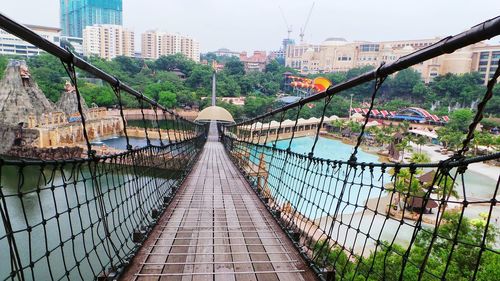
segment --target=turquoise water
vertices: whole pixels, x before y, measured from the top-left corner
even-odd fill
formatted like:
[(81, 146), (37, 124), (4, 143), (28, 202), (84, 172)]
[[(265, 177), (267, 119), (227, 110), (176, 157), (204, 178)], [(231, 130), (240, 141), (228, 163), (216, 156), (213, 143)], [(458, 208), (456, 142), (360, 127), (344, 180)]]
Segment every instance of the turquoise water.
[[(306, 156), (302, 159), (295, 157), (286, 158), (285, 154), (275, 155), (266, 151), (266, 160), (269, 164), (269, 177), (268, 184), (271, 192), (280, 205), (289, 202), (293, 208), (309, 218), (314, 219), (334, 214), (351, 214), (363, 210), (366, 200), (379, 197), (383, 194), (383, 186), (389, 182), (390, 176), (386, 173), (382, 174), (380, 168), (374, 168), (372, 172), (368, 167), (364, 168), (350, 168), (346, 165), (335, 165), (331, 163), (310, 161)], [(313, 156), (325, 159), (348, 160), (354, 148), (339, 141), (319, 137)], [(294, 152), (306, 155), (310, 152), (314, 141), (314, 137), (302, 137), (294, 139), (290, 148)], [(378, 157), (359, 150), (357, 156), (358, 162), (378, 163)], [(277, 148), (286, 149), (289, 145), (290, 140), (282, 140), (277, 142)]]
[[(352, 214), (363, 210), (367, 200), (382, 197), (389, 194), (382, 189), (392, 180), (388, 169), (383, 173), (380, 167), (374, 167), (371, 172), (369, 167), (352, 169), (344, 165), (337, 166), (311, 161), (305, 157), (301, 159), (294, 157), (285, 158), (286, 153), (280, 154), (265, 150), (266, 160), (268, 164), (269, 176), (268, 184), (271, 192), (280, 205), (289, 202), (293, 208), (298, 210), (302, 214), (312, 219), (334, 215), (343, 215)], [(467, 171), (464, 176), (465, 184), (465, 193), (468, 198), (481, 199), (492, 199), (495, 188), (496, 182), (481, 174), (471, 171)], [(345, 144), (340, 141), (319, 137), (314, 152), (314, 157), (326, 159), (347, 161), (350, 157), (354, 146)], [(293, 140), (290, 149), (305, 156), (309, 153), (314, 142), (314, 137), (301, 137)], [(357, 154), (357, 162), (378, 163), (378, 156), (359, 150)], [(458, 178), (456, 188), (459, 196), (463, 198), (464, 190), (461, 178)], [(284, 150), (288, 148), (290, 140), (282, 140), (277, 142), (276, 147)], [(254, 151), (255, 156), (263, 151)], [(254, 163), (258, 162), (258, 157), (254, 157)]]

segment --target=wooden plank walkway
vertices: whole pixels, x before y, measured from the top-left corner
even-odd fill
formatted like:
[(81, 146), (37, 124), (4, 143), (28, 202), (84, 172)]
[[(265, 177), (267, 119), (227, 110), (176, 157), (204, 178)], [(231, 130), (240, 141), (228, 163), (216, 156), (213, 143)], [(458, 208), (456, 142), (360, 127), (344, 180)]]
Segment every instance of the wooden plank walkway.
[(218, 142), (217, 129), (212, 122), (208, 139), (197, 163), (167, 210), (123, 276), (121, 280), (219, 280), (244, 281), (267, 280), (316, 280), (315, 276), (304, 263), (291, 243), (225, 153), (223, 146)]

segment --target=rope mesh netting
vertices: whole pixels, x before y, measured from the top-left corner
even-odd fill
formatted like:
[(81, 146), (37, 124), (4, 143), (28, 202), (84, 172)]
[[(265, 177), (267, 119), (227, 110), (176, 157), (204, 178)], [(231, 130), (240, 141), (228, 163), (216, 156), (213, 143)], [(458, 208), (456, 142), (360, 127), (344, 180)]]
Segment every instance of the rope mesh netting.
[[(75, 64), (83, 61), (67, 51), (71, 56), (61, 61), (75, 90), (79, 121), (71, 124), (82, 137), (80, 158), (66, 158), (60, 155), (45, 155), (42, 159), (21, 159), (9, 157), (0, 160), (0, 280), (91, 280), (100, 277), (111, 279), (122, 271), (129, 262), (168, 205), (195, 162), (205, 140), (206, 128), (183, 118), (123, 84), (117, 79), (110, 83), (108, 74), (94, 68), (90, 73), (108, 83), (115, 93), (120, 115), (116, 117), (123, 126), (122, 134), (125, 143), (124, 148), (105, 152), (92, 141), (89, 124), (93, 122), (84, 109), (78, 86), (79, 79)], [(124, 112), (123, 95), (131, 95), (140, 105), (140, 118), (144, 126), (144, 145), (132, 145), (127, 129), (127, 120)], [(160, 120), (168, 123), (167, 128), (161, 127)], [(154, 116), (146, 116), (145, 109), (150, 109), (149, 114)]]
[[(487, 89), (464, 138), (462, 147), (449, 158), (440, 162), (419, 164), (367, 162), (358, 159), (361, 144), (366, 143), (365, 131), (369, 118), (365, 117), (353, 149), (342, 161), (335, 144), (326, 148), (334, 158), (328, 159), (316, 154), (327, 120), (326, 115), (333, 95), (374, 79), (370, 107), (365, 116), (370, 116), (379, 89), (388, 75), (402, 69), (401, 64), (396, 67), (382, 65), (378, 69), (364, 77), (373, 77), (363, 81), (357, 78), (331, 87), (324, 92), (249, 120), (221, 128), (223, 143), (232, 160), (238, 167), (299, 250), (324, 280), (491, 280), (500, 260), (497, 199), (500, 178), (498, 174), (487, 195), (477, 197), (471, 196), (471, 188), (475, 188), (468, 165), (489, 160), (498, 160), (500, 156), (498, 152), (483, 156), (470, 156), (466, 154), (482, 115), (482, 111), (492, 95), (494, 86), (500, 74), (498, 67), (489, 82)], [(308, 105), (321, 106), (323, 114), (310, 123), (300, 117), (301, 111)], [(305, 149), (302, 137), (308, 133), (310, 138)], [(430, 179), (422, 180), (423, 174), (431, 175)], [(413, 60), (407, 67), (418, 62)]]

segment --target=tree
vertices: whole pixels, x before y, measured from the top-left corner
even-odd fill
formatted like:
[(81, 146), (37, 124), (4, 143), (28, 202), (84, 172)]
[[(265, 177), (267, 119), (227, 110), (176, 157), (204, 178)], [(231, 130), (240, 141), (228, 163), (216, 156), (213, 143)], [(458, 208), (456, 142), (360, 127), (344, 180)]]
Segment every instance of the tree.
[(451, 114), (449, 122), (446, 125), (446, 127), (454, 131), (458, 131), (464, 133), (468, 132), (468, 127), (471, 122), (472, 122), (473, 116), (473, 112), (469, 109), (460, 109), (456, 110)]
[(341, 132), (345, 125), (345, 121), (341, 119), (336, 119), (332, 121), (331, 120), (331, 125), (334, 127), (338, 128), (338, 132)]
[[(79, 90), (81, 95), (84, 99), (87, 105), (90, 106), (93, 104), (104, 107), (111, 107), (117, 103), (117, 100), (115, 94), (109, 86), (100, 86), (95, 84), (89, 83), (84, 83), (79, 86)], [(121, 97), (126, 96), (125, 94)]]
[(407, 68), (400, 71), (395, 75), (394, 79), (391, 80), (389, 84), (391, 96), (406, 98), (406, 99), (411, 101), (415, 99), (412, 94), (414, 88), (417, 84), (421, 83), (421, 77), (420, 73), (415, 70), (411, 68)]
[(117, 63), (121, 70), (125, 72), (130, 75), (134, 75), (140, 72), (144, 63), (141, 60), (124, 56), (119, 56), (113, 59), (113, 61)]
[(427, 153), (417, 152), (415, 153), (413, 153), (410, 160), (411, 163), (429, 163), (432, 161)]
[(225, 63), (224, 68), (224, 72), (225, 72), (229, 75), (244, 75), (245, 73), (244, 65), (238, 58), (234, 58)]
[(412, 149), (412, 148), (407, 139), (404, 138), (400, 143), (396, 144), (396, 148), (401, 151), (401, 158), (404, 163), (404, 157), (405, 151), (411, 151)]
[(250, 118), (255, 117), (259, 115), (263, 114), (268, 111), (267, 110), (272, 108), (273, 100), (274, 99), (262, 96), (255, 95), (257, 96), (251, 96), (247, 97), (245, 101), (244, 110), (243, 110), (246, 117)]
[(173, 108), (175, 107), (177, 103), (176, 96), (174, 93), (166, 91), (163, 91), (159, 93), (159, 103), (167, 108)]
[(420, 135), (416, 138), (415, 142), (419, 147), (419, 151), (420, 153), (422, 149), (422, 145), (425, 145), (427, 142), (427, 138), (421, 135)]
[(177, 54), (166, 56), (162, 56), (157, 59), (154, 64), (155, 70), (172, 71), (177, 69), (186, 74), (186, 75), (190, 75), (190, 74), (196, 63), (183, 55), (184, 54), (177, 53)]
[(267, 73), (278, 73), (281, 68), (281, 65), (275, 60), (273, 60), (266, 64), (265, 71)]
[(0, 55), (0, 79), (2, 79), (4, 74), (4, 72), (7, 66), (8, 62), (8, 58), (6, 56)]

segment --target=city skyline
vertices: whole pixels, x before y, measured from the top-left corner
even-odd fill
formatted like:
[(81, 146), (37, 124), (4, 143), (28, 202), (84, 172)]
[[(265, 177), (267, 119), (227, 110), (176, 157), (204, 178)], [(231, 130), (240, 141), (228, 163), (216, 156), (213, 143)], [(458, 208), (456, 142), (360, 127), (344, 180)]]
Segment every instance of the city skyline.
[[(265, 50), (267, 51), (280, 49), (281, 40), (287, 37), (286, 27), (279, 10), (280, 6), (289, 24), (293, 26), (292, 38), (299, 42), (298, 30), (304, 23), (311, 5), (315, 2), (311, 19), (305, 33), (305, 42), (319, 43), (330, 37), (343, 37), (351, 41), (359, 40), (380, 41), (438, 37), (458, 33), (474, 25), (497, 15), (499, 5), (495, 0), (469, 1), (437, 1), (424, 0), (414, 4), (403, 3), (393, 0), (363, 3), (361, 8), (358, 3), (343, 1), (334, 3), (324, 0), (309, 1), (257, 0), (245, 5), (240, 2), (225, 0), (212, 0), (199, 2), (192, 0), (183, 1), (175, 0), (164, 3), (150, 0), (138, 1), (123, 0), (123, 25), (138, 34), (153, 29), (164, 30), (168, 32), (184, 34), (197, 39), (201, 44), (201, 52), (214, 51), (223, 47), (237, 51)], [(5, 3), (1, 12), (17, 21), (30, 24), (59, 27), (59, 1), (47, 1), (26, 0), (23, 7), (12, 1)], [(496, 44), (500, 41), (496, 38), (491, 42)], [(26, 5), (30, 5), (31, 9), (25, 9)]]

